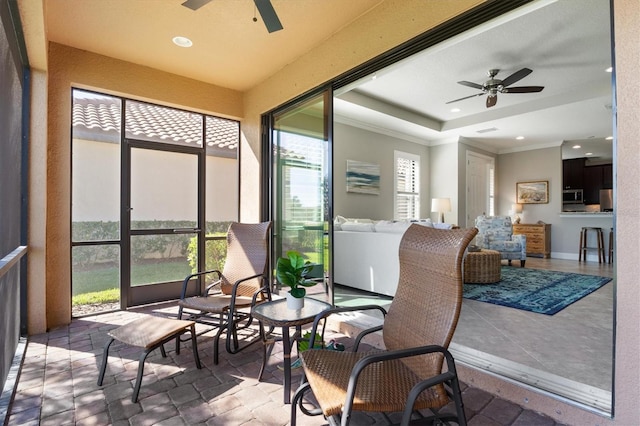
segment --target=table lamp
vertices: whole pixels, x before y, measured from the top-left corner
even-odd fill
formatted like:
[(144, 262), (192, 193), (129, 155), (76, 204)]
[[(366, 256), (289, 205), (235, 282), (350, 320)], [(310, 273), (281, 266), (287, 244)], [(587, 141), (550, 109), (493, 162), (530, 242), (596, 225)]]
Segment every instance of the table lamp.
[(451, 203), (450, 198), (433, 198), (431, 205), (431, 212), (438, 212), (438, 223), (444, 223), (444, 212), (451, 212)]
[(512, 204), (512, 210), (514, 215), (513, 219), (513, 223), (515, 224), (519, 224), (521, 220), (520, 216), (518, 215), (523, 213), (523, 205), (518, 203), (514, 204)]

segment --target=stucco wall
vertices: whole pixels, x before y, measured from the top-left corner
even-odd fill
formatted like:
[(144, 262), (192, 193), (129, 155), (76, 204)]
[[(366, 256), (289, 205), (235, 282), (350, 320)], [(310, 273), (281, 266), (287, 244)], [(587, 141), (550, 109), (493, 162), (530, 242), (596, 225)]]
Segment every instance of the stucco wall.
[(614, 170), (618, 171), (614, 179), (614, 186), (617, 190), (615, 226), (617, 230), (616, 263), (616, 323), (615, 402), (616, 424), (623, 425), (638, 424), (640, 417), (640, 388), (638, 384), (640, 380), (640, 308), (640, 287), (637, 280), (640, 275), (640, 177), (640, 151), (638, 147), (638, 136), (640, 132), (640, 88), (637, 71), (640, 67), (640, 1), (614, 1), (615, 74), (617, 79), (616, 88), (617, 128), (614, 132)]

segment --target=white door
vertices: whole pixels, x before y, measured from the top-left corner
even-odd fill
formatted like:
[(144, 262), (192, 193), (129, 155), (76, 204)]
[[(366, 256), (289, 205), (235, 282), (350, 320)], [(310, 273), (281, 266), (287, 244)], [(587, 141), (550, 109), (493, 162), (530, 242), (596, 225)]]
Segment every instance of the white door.
[(467, 157), (466, 180), (466, 227), (473, 227), (476, 217), (482, 215), (493, 215), (494, 211), (493, 207), (494, 187), (494, 159), (474, 153), (468, 152)]

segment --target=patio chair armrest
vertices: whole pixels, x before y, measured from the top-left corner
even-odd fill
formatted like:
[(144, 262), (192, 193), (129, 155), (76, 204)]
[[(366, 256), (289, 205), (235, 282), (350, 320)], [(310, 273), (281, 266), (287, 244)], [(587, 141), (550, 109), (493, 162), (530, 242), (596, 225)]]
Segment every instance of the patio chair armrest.
[(438, 345), (429, 345), (390, 351), (385, 351), (373, 353), (365, 356), (356, 363), (351, 372), (348, 385), (345, 404), (343, 413), (351, 413), (359, 376), (366, 367), (374, 363), (421, 355), (438, 352), (443, 354), (447, 362), (447, 372), (443, 373), (420, 382), (416, 385), (412, 389), (409, 395), (409, 399), (417, 397), (423, 390), (436, 384), (445, 382), (453, 379), (456, 375), (453, 357), (447, 349)]
[(218, 280), (211, 285), (206, 287), (205, 291), (201, 294), (206, 294), (210, 288), (218, 283), (222, 273), (218, 270), (208, 270), (194, 273), (189, 275), (185, 278), (183, 282), (181, 294), (180, 299), (185, 299), (188, 286), (191, 279), (204, 275), (212, 273), (218, 273)]
[[(333, 314), (339, 313), (372, 310), (377, 310), (381, 312), (384, 318), (388, 312), (383, 307), (376, 305), (361, 305), (363, 306), (347, 307), (335, 307), (329, 308), (318, 314), (315, 317), (311, 331), (310, 344), (309, 348), (313, 348), (318, 326), (321, 321)], [(361, 339), (367, 334), (377, 331), (383, 327), (381, 325), (361, 331), (356, 339), (355, 351)]]
[[(237, 290), (240, 284), (247, 281), (257, 278), (261, 277), (266, 283), (266, 278), (264, 273), (260, 273), (251, 276), (245, 277), (235, 282), (232, 287), (231, 296), (231, 301), (229, 307), (230, 311), (233, 312), (235, 308), (235, 300), (237, 296)], [(265, 290), (265, 284), (253, 293), (253, 303), (255, 303), (256, 298), (259, 293)]]

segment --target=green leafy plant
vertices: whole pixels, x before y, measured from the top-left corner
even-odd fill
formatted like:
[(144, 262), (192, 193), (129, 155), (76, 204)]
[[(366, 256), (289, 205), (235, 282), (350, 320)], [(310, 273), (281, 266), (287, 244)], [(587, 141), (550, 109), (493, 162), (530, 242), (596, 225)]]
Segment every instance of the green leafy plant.
[(290, 287), (290, 293), (293, 297), (300, 298), (304, 297), (306, 293), (305, 287), (310, 287), (317, 284), (318, 282), (307, 278), (308, 274), (314, 266), (311, 262), (307, 260), (297, 251), (288, 251), (286, 257), (280, 257), (277, 262), (276, 271), (276, 278), (283, 286)]

